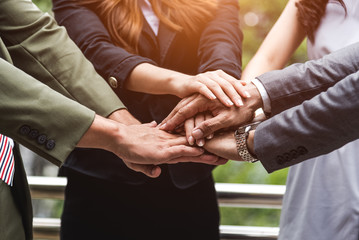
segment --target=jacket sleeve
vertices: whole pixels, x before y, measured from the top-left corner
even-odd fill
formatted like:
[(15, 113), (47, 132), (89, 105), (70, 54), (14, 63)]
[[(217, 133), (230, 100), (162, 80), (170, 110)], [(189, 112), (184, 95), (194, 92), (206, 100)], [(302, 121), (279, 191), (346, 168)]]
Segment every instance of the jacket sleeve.
[(122, 103), (110, 88), (96, 72), (92, 65), (83, 55), (76, 45), (71, 41), (63, 27), (59, 27), (53, 18), (47, 14), (42, 13), (31, 1), (19, 0), (4, 0), (0, 2), (0, 35), (7, 46), (15, 66), (21, 69), (67, 97), (75, 100), (93, 110), (101, 115), (106, 116), (116, 110), (124, 107)]
[(55, 14), (55, 17), (59, 24), (65, 26), (69, 35), (95, 67), (95, 68), (104, 79), (108, 81), (113, 76), (118, 82), (118, 86), (115, 90), (118, 95), (121, 96), (121, 89), (123, 89), (125, 81), (136, 66), (146, 62), (156, 64), (150, 59), (133, 54), (132, 54), (120, 47), (114, 45), (108, 32), (97, 15), (89, 8), (77, 5), (75, 1), (69, 0), (53, 0), (53, 10)]
[(207, 25), (201, 35), (198, 53), (200, 58), (199, 72), (205, 72), (205, 71), (221, 69), (227, 73), (239, 79), (241, 78), (242, 52), (242, 42), (243, 36), (239, 24), (239, 6), (237, 0), (219, 0), (218, 7), (212, 20)]
[(257, 77), (261, 82), (266, 90), (270, 99), (271, 109), (271, 114), (274, 115), (299, 104), (306, 100), (311, 98), (332, 86), (343, 79), (347, 76), (359, 70), (359, 43), (357, 43), (327, 55), (320, 59), (309, 61), (303, 64), (294, 64), (282, 70), (278, 70), (269, 72)]
[(90, 126), (94, 118), (95, 113), (91, 110), (68, 98), (53, 90), (19, 69), (15, 67), (0, 57), (0, 77), (1, 81), (0, 94), (0, 132), (12, 138), (23, 145), (57, 165), (61, 165), (75, 147), (80, 139)]
[(268, 172), (287, 167), (313, 157), (328, 153), (358, 138), (359, 120), (359, 97), (357, 93), (359, 89), (359, 44), (354, 44), (326, 56), (321, 59), (309, 61), (303, 64), (295, 64), (284, 69), (264, 74), (258, 78), (267, 90), (271, 103), (273, 117), (259, 125), (256, 131), (254, 144), (256, 153)]
[(259, 125), (255, 133), (254, 145), (256, 154), (268, 172), (270, 172), (296, 164), (313, 157), (328, 153), (350, 142), (359, 138), (359, 97), (358, 93), (359, 89), (359, 71), (349, 75), (338, 82), (332, 87), (300, 105), (285, 111), (273, 117)]

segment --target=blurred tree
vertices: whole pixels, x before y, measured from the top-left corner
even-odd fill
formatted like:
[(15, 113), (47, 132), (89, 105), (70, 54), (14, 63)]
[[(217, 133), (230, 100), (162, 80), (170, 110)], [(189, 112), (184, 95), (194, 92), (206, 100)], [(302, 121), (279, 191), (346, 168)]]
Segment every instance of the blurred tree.
[(32, 0), (42, 11), (51, 13), (52, 3), (52, 1), (50, 0)]

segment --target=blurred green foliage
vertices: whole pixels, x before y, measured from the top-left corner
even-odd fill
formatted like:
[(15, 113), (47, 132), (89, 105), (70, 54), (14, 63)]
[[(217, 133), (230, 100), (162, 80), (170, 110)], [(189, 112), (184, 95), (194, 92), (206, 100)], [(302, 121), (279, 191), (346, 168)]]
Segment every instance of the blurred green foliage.
[[(287, 1), (277, 0), (239, 0), (241, 9), (239, 14), (242, 28), (244, 34), (243, 51), (243, 69), (255, 53), (261, 43), (287, 3)], [(225, 165), (217, 167), (214, 171), (215, 182), (238, 183), (273, 184), (285, 184), (287, 173), (287, 169), (268, 174), (264, 169), (260, 163), (250, 164), (231, 161)], [(220, 211), (222, 217), (221, 224), (234, 225), (265, 226), (278, 226), (279, 220), (280, 210), (266, 209), (255, 209), (233, 208), (222, 207)], [(299, 49), (294, 54), (289, 63), (302, 62), (306, 61), (306, 53), (305, 42), (303, 42)], [(43, 11), (51, 12), (51, 0), (32, 0)]]
[(50, 0), (32, 0), (42, 11), (47, 12), (51, 12), (52, 5), (52, 1)]

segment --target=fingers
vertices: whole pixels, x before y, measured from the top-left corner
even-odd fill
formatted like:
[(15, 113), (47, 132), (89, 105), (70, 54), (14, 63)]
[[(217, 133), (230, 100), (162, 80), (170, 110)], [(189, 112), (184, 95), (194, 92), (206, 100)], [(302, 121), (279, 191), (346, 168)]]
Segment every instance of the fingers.
[[(219, 76), (220, 76), (225, 79), (232, 84), (235, 89), (240, 95), (241, 97), (245, 98), (249, 98), (250, 96), (249, 92), (245, 90), (244, 86), (248, 83), (244, 81), (240, 81), (228, 74), (221, 70), (216, 71), (218, 72)], [(238, 105), (237, 107), (239, 107)]]
[(219, 76), (214, 73), (208, 73), (204, 74), (201, 74), (197, 76), (199, 82), (203, 85), (198, 89), (201, 94), (206, 96), (206, 91), (209, 89), (219, 100), (223, 104), (228, 107), (233, 106), (233, 102), (231, 100), (229, 96), (227, 96), (226, 92), (230, 92), (239, 96), (234, 90), (233, 87), (226, 83), (226, 81), (221, 79)]
[(225, 122), (222, 115), (219, 115), (204, 121), (194, 128), (192, 132), (192, 136), (196, 139), (200, 139), (208, 136), (218, 130), (224, 128), (228, 127)]
[[(195, 126), (197, 126), (201, 124), (203, 121), (204, 123), (205, 117), (205, 115), (203, 114), (198, 114), (195, 116), (195, 120), (194, 122)], [(201, 139), (196, 139), (196, 144), (201, 147), (204, 146), (205, 142), (204, 138), (199, 138)], [(190, 132), (191, 134), (192, 136), (192, 131)]]
[(216, 96), (224, 105), (229, 107), (235, 105), (239, 107), (243, 106), (242, 98), (249, 98), (250, 96), (249, 92), (245, 90), (243, 83), (230, 75), (221, 70), (211, 72), (207, 72), (196, 76), (201, 79), (197, 80), (206, 86), (204, 87), (203, 85), (199, 92), (204, 95), (207, 88), (216, 95)]
[[(205, 115), (205, 120), (208, 120), (214, 117), (213, 115), (207, 112)], [(209, 134), (206, 138), (209, 140), (213, 138), (214, 137), (214, 133), (210, 133), (212, 134)]]
[(179, 119), (176, 121), (171, 121), (172, 124), (172, 122), (175, 123), (171, 125), (167, 125), (167, 121), (171, 119), (175, 116), (177, 115), (178, 111), (188, 104), (190, 102), (194, 100), (197, 96), (197, 94), (194, 94), (189, 97), (182, 99), (171, 112), (159, 125), (158, 127), (163, 130), (171, 131), (178, 125), (185, 121), (187, 119), (183, 119), (184, 120), (180, 121), (182, 119)]
[(166, 149), (166, 150), (163, 154), (165, 160), (166, 158), (166, 162), (177, 158), (186, 157), (196, 157), (201, 155), (204, 153), (204, 149), (196, 147), (187, 146), (183, 145), (175, 145)]
[(212, 165), (222, 165), (227, 163), (228, 161), (229, 160), (210, 154), (202, 154), (202, 155), (195, 157), (181, 157), (168, 161), (167, 164), (173, 164), (183, 162), (189, 162), (202, 163)]
[(155, 121), (151, 121), (153, 122), (143, 124), (143, 125), (148, 127), (155, 128), (157, 126), (157, 122)]
[[(204, 104), (203, 98), (198, 98), (197, 99), (198, 95), (193, 96), (195, 97), (191, 96), (189, 99), (185, 99), (180, 102), (175, 108), (163, 121), (160, 126), (161, 131), (162, 130), (169, 131), (173, 131), (176, 127), (182, 123), (187, 119), (196, 115), (198, 112), (205, 111), (201, 108), (205, 108), (209, 106)], [(205, 101), (209, 101), (211, 100), (207, 100)]]
[(149, 177), (154, 178), (155, 178), (159, 177), (161, 173), (161, 169), (159, 166), (143, 164), (138, 164), (125, 161), (124, 162), (127, 167), (137, 172), (140, 172), (144, 174)]
[(192, 135), (192, 131), (195, 126), (194, 123), (194, 118), (190, 118), (185, 121), (184, 126), (185, 131), (187, 140), (190, 145), (194, 145), (195, 140)]

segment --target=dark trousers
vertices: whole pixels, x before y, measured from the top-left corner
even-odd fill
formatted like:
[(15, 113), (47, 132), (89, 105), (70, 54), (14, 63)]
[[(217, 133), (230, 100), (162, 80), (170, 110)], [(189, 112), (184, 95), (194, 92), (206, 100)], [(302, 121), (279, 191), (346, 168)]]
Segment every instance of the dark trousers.
[(66, 188), (64, 211), (62, 216), (61, 239), (66, 240), (92, 239), (101, 240), (121, 239), (146, 240), (215, 240), (219, 240), (219, 212), (212, 176), (190, 188), (182, 190), (175, 187), (172, 183), (166, 171), (157, 179), (152, 180), (147, 183), (136, 186), (120, 183), (115, 183), (90, 177), (71, 170), (65, 170), (68, 178), (68, 184)]

